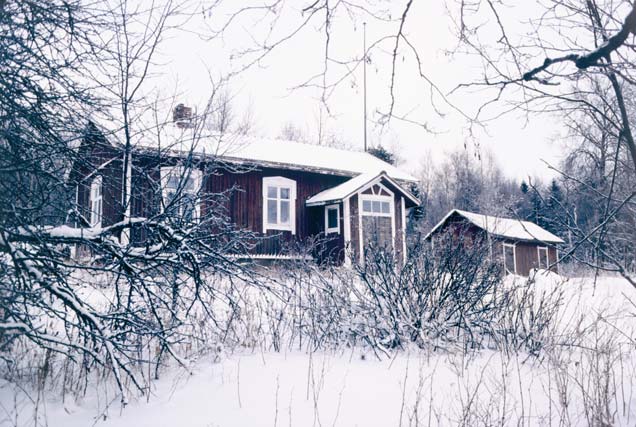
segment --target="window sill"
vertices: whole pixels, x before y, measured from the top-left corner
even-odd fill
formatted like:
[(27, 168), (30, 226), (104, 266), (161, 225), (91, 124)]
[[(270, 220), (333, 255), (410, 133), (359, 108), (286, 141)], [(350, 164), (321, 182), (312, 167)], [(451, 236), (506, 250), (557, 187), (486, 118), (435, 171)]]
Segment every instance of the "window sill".
[(288, 231), (292, 233), (293, 234), (295, 234), (295, 230), (290, 226), (276, 225), (269, 224), (264, 228), (263, 233), (265, 233), (268, 231)]

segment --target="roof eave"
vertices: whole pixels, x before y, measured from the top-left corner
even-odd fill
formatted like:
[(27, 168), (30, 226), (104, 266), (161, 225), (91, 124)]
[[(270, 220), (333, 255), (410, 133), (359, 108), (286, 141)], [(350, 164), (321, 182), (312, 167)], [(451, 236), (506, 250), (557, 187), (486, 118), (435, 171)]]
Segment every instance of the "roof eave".
[(503, 235), (499, 235), (494, 233), (489, 233), (498, 238), (507, 240), (523, 242), (528, 243), (536, 243), (551, 244), (555, 245), (560, 244), (566, 243), (561, 239), (557, 240), (553, 239), (532, 239), (513, 237)]
[[(355, 194), (359, 193), (361, 189), (366, 187), (377, 180), (383, 178), (387, 180), (412, 202), (414, 206), (420, 206), (420, 201), (406, 189), (392, 178), (384, 171), (382, 171), (367, 181), (363, 183), (342, 197), (327, 200), (313, 201), (307, 200), (306, 205), (307, 207), (316, 206), (322, 206), (334, 203), (338, 203), (351, 197)], [(346, 184), (344, 183), (339, 185)]]
[(335, 199), (324, 201), (311, 202), (307, 201), (306, 204), (307, 207), (314, 207), (325, 206), (331, 204), (339, 203), (346, 199), (347, 198), (342, 198), (344, 199)]

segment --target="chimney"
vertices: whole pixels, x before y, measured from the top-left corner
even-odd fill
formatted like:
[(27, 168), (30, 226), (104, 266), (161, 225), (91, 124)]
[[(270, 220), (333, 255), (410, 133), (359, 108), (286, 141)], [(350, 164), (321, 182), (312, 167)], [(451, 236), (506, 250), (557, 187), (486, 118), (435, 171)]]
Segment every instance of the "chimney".
[(192, 108), (188, 107), (181, 103), (174, 108), (173, 113), (173, 120), (176, 125), (180, 128), (184, 129), (185, 128), (189, 128), (193, 126), (193, 119)]

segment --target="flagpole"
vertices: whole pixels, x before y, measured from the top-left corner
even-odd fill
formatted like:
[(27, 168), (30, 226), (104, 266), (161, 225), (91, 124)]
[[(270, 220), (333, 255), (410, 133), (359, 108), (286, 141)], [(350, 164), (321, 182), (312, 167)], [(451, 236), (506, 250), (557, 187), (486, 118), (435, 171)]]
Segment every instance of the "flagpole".
[(366, 70), (367, 66), (366, 40), (366, 21), (363, 24), (363, 92), (364, 114), (364, 151), (367, 152), (367, 74)]

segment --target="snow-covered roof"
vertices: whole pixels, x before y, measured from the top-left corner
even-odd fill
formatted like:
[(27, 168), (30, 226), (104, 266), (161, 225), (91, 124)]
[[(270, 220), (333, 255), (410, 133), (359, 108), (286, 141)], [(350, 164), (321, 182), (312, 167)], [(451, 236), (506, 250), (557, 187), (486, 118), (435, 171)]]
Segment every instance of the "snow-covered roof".
[(498, 217), (480, 214), (454, 209), (445, 216), (428, 234), (424, 239), (427, 239), (436, 231), (443, 226), (452, 215), (457, 214), (461, 216), (476, 226), (495, 236), (514, 240), (533, 241), (538, 241), (548, 243), (565, 243), (562, 239), (553, 234), (534, 223), (527, 221), (523, 221), (516, 219)]
[(313, 196), (306, 201), (307, 206), (317, 206), (329, 203), (343, 200), (352, 195), (370, 183), (384, 179), (391, 183), (394, 187), (398, 188), (401, 192), (415, 204), (419, 206), (419, 200), (406, 189), (397, 183), (383, 170), (378, 173), (367, 173), (361, 174), (337, 186), (325, 190)]
[(392, 165), (365, 152), (348, 150), (325, 146), (302, 143), (291, 141), (232, 134), (221, 134), (206, 131), (198, 133), (190, 129), (181, 129), (173, 125), (167, 125), (158, 130), (146, 130), (134, 145), (138, 148), (149, 149), (180, 153), (192, 152), (198, 154), (217, 156), (227, 162), (234, 163), (248, 163), (257, 165), (309, 171), (313, 170), (323, 173), (330, 173), (347, 176), (355, 176), (368, 173), (375, 174), (384, 171), (393, 179), (416, 182), (416, 178)]

